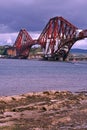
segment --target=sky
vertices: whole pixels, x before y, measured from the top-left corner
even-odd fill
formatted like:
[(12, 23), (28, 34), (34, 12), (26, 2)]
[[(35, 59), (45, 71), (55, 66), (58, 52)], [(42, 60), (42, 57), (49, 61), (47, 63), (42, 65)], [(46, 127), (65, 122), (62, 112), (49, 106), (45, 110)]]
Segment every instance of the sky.
[[(86, 18), (87, 12), (87, 0), (0, 0), (0, 45), (8, 44), (12, 45), (14, 43), (21, 28), (25, 28), (33, 38), (37, 38), (40, 34), (49, 20), (51, 18), (57, 16), (61, 16), (63, 17), (76, 26), (80, 29), (87, 29), (87, 16)], [(77, 42), (74, 46), (76, 49), (76, 47), (80, 48), (87, 49), (87, 39)]]

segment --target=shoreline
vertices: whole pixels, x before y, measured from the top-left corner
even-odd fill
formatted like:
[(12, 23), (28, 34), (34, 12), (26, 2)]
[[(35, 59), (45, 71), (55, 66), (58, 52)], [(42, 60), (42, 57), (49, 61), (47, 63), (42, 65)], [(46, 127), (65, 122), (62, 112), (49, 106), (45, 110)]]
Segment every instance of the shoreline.
[(0, 99), (0, 130), (48, 130), (68, 130), (66, 129), (73, 130), (86, 130), (87, 128), (87, 92), (82, 91), (84, 92), (73, 93), (69, 91), (60, 91), (50, 90), (52, 91), (36, 92), (28, 93), (20, 95), (8, 96), (1, 96)]

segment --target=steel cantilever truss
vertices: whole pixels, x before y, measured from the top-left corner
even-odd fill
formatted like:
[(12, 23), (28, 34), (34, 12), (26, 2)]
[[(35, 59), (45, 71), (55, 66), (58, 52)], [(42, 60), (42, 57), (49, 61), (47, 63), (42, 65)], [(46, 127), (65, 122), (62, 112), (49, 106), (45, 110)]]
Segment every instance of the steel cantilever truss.
[(48, 23), (42, 32), (38, 40), (39, 40), (39, 41), (44, 48), (45, 50), (45, 57), (53, 57), (58, 56), (56, 57), (57, 59), (59, 55), (59, 58), (61, 53), (63, 56), (64, 51), (63, 53), (63, 48), (65, 48), (68, 52), (68, 46), (65, 46), (64, 44), (65, 40), (71, 39), (75, 37), (76, 30), (79, 29), (73, 25), (69, 22), (63, 18), (61, 17), (55, 17), (51, 19), (50, 19)]
[(33, 40), (26, 30), (25, 29), (21, 29), (15, 42), (14, 46), (16, 49), (16, 54), (18, 58), (27, 58), (29, 54), (29, 51), (31, 47)]
[(71, 48), (76, 41), (87, 37), (87, 30), (80, 30), (75, 26), (66, 20), (62, 17), (53, 17), (55, 18), (51, 18), (45, 27), (37, 40), (33, 40), (30, 35), (29, 35), (25, 29), (23, 29), (20, 31), (15, 43), (14, 46), (15, 47), (17, 52), (17, 56), (26, 57), (29, 55), (29, 51), (32, 45), (36, 44), (40, 44), (41, 46), (44, 50), (44, 57), (47, 58), (51, 58), (58, 59), (63, 58), (61, 59), (65, 60)]

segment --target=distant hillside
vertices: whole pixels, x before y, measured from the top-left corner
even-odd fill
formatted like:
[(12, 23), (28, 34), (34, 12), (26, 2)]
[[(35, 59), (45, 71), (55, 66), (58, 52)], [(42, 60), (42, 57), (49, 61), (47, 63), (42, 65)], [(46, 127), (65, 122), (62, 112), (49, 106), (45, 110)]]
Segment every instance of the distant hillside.
[(87, 53), (87, 50), (81, 49), (80, 49), (74, 48), (76, 49), (71, 49), (70, 52), (73, 53)]

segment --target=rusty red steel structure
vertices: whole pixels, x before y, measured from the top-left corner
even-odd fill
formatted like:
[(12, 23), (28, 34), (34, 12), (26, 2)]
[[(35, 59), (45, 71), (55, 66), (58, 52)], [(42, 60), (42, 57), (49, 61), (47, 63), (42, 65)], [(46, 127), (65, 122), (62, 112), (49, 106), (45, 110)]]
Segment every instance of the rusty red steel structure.
[(16, 40), (14, 45), (13, 45), (15, 49), (16, 47), (16, 54), (18, 58), (26, 58), (29, 54), (29, 50), (32, 44), (33, 39), (31, 37), (25, 29), (21, 29)]
[(41, 45), (42, 49), (43, 47), (44, 53), (44, 58), (48, 59), (51, 58), (55, 59), (56, 60), (62, 58), (64, 60), (66, 59), (69, 52), (74, 43), (77, 41), (87, 37), (87, 30), (80, 30), (75, 26), (66, 20), (62, 17), (55, 17), (50, 19), (45, 27), (37, 40), (33, 40), (26, 30), (24, 29), (20, 30), (20, 31), (14, 45), (15, 49), (16, 47), (17, 57), (19, 57), (23, 58), (28, 57), (30, 50), (30, 49), (33, 45), (37, 44)]

